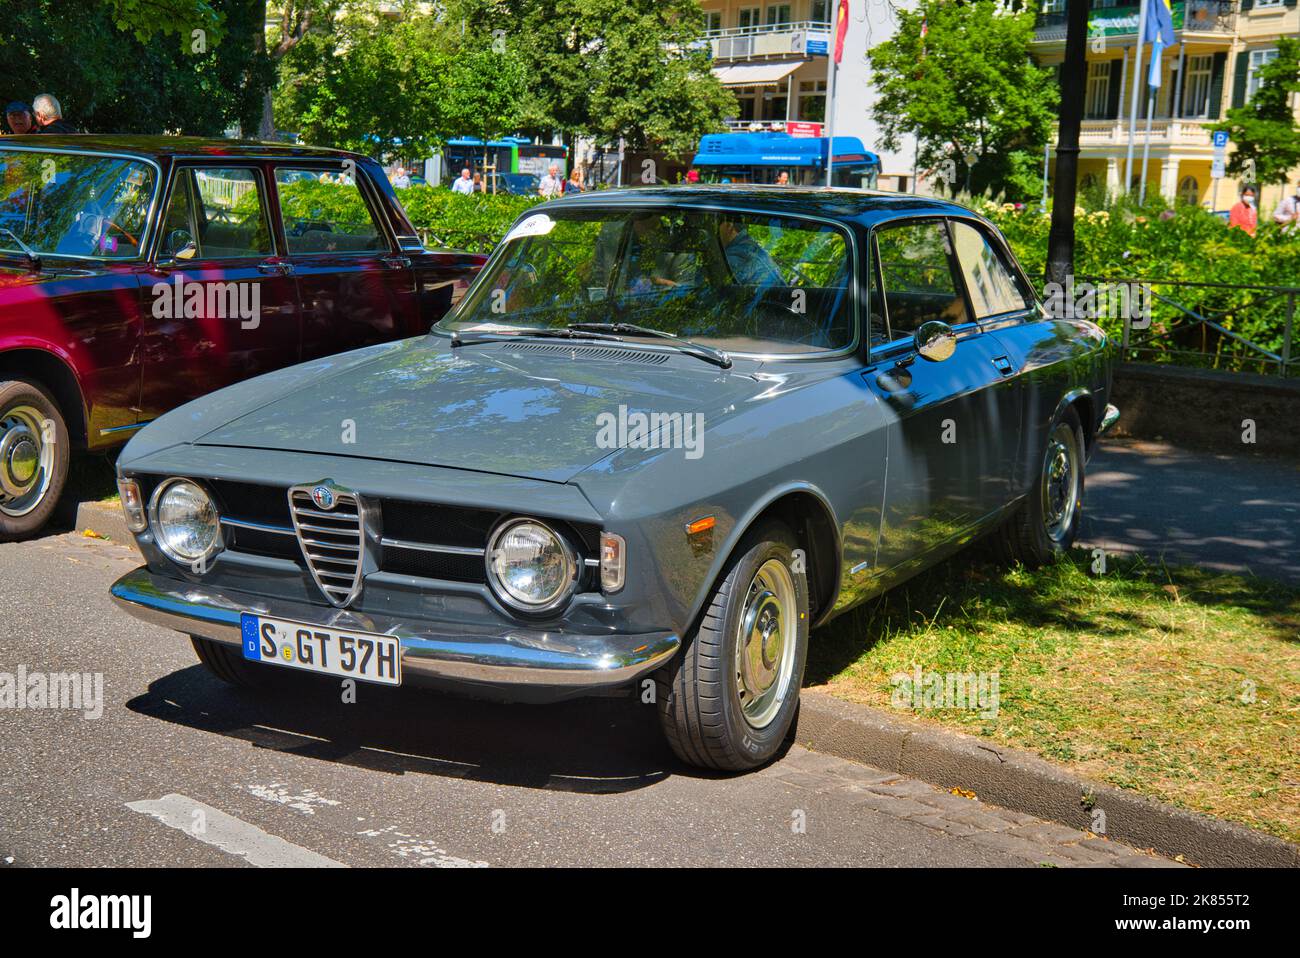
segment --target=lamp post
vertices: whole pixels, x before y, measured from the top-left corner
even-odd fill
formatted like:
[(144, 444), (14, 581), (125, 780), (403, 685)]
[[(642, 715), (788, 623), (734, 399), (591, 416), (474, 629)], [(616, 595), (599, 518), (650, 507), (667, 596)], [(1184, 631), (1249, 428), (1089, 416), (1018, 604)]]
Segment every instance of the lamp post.
[(1084, 79), (1086, 68), (1086, 38), (1089, 0), (1068, 0), (1065, 57), (1061, 72), (1061, 97), (1051, 226), (1049, 231), (1046, 269), (1048, 281), (1064, 285), (1068, 274), (1073, 270), (1074, 244), (1074, 211), (1076, 196), (1080, 129), (1084, 103)]

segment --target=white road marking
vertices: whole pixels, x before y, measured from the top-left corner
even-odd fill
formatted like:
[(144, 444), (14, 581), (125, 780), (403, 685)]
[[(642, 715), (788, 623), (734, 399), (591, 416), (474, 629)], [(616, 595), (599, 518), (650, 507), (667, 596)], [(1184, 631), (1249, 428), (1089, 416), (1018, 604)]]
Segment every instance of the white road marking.
[(392, 839), (386, 842), (388, 849), (402, 859), (415, 861), (420, 866), (443, 868), (484, 868), (489, 867), (487, 862), (479, 860), (469, 860), (450, 855), (442, 848), (424, 839), (397, 831), (397, 826), (391, 825), (387, 827), (360, 831), (358, 835), (369, 838)]
[(153, 816), (164, 824), (225, 852), (243, 858), (256, 867), (349, 867), (341, 863), (289, 842), (215, 808), (174, 792), (154, 801), (127, 802), (125, 806), (133, 811)]
[(307, 815), (314, 815), (318, 806), (339, 806), (340, 802), (326, 798), (309, 789), (304, 790), (301, 794), (293, 794), (286, 783), (272, 783), (268, 785), (235, 786), (241, 788), (246, 787), (249, 792), (261, 799), (286, 806)]

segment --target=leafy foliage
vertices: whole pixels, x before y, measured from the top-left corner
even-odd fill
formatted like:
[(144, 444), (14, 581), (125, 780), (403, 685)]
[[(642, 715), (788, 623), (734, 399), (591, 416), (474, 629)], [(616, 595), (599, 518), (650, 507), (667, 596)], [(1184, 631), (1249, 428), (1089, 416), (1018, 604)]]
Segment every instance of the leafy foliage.
[(87, 132), (220, 134), (234, 122), (253, 129), (260, 106), (260, 90), (271, 80), (269, 65), (255, 50), (266, 0), (167, 0), (146, 3), (141, 0), (0, 0), (0, 99), (30, 101), (37, 93), (50, 92), (60, 100), (66, 118), (75, 126)]
[[(970, 182), (970, 191), (979, 194), (994, 185), (1013, 200), (1035, 196), (1041, 184), (1039, 165), (1043, 147), (1051, 132), (1059, 95), (1052, 73), (1034, 63), (1029, 53), (1035, 15), (1029, 9), (1014, 13), (993, 0), (961, 4), (923, 0), (915, 11), (899, 10), (897, 34), (868, 52), (880, 95), (873, 113), (883, 132), (882, 145), (896, 151), (904, 134), (917, 136), (919, 165), (932, 170), (953, 190)], [(928, 22), (928, 35), (921, 37), (922, 22)]]
[(1236, 147), (1227, 164), (1227, 172), (1239, 176), (1253, 169), (1255, 181), (1262, 183), (1285, 183), (1291, 170), (1300, 164), (1300, 129), (1291, 106), (1292, 93), (1300, 92), (1300, 42), (1290, 38), (1280, 38), (1277, 43), (1278, 57), (1259, 69), (1260, 85), (1248, 104), (1228, 110), (1224, 121), (1207, 127), (1216, 131), (1226, 131)]
[[(1076, 209), (1075, 275), (1079, 278), (1137, 279), (1160, 282), (1220, 283), (1235, 286), (1300, 286), (1300, 234), (1285, 232), (1263, 216), (1255, 239), (1241, 230), (1228, 229), (1222, 219), (1201, 207), (1182, 205), (1169, 209), (1159, 197), (1144, 205), (1122, 198), (1107, 209)], [(1219, 320), (1225, 327), (1276, 353), (1281, 349), (1285, 319), (1286, 298), (1255, 290), (1157, 286), (1158, 292), (1205, 315), (1228, 313)], [(970, 202), (1000, 227), (1021, 263), (1032, 273), (1045, 260), (1050, 219), (1035, 210), (1016, 211), (1012, 205), (977, 199)], [(1175, 309), (1157, 301), (1152, 322), (1158, 332), (1169, 327), (1179, 318)], [(1120, 320), (1102, 318), (1099, 322), (1113, 334), (1120, 332)]]
[(722, 118), (735, 112), (735, 100), (711, 74), (707, 50), (697, 44), (705, 26), (696, 0), (557, 0), (452, 0), (432, 17), (407, 4), (399, 17), (382, 16), (367, 3), (351, 3), (324, 20), (285, 57), (276, 110), (282, 126), (295, 128), (310, 142), (378, 152), (398, 141), (421, 148), (462, 134), (488, 138), (510, 133), (586, 135), (611, 145), (623, 137), (632, 149), (654, 145), (675, 153), (692, 148), (702, 134), (719, 128)]

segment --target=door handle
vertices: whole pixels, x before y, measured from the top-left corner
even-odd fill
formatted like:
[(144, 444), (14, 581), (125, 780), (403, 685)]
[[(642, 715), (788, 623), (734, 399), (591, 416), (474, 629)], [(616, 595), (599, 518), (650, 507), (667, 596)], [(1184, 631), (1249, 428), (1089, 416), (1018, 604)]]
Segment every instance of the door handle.
[(394, 269), (400, 269), (409, 268), (412, 262), (410, 257), (401, 254), (382, 257), (379, 259), (387, 268)]
[(287, 275), (288, 271), (288, 264), (278, 261), (264, 261), (257, 264), (258, 271), (268, 275), (272, 274)]

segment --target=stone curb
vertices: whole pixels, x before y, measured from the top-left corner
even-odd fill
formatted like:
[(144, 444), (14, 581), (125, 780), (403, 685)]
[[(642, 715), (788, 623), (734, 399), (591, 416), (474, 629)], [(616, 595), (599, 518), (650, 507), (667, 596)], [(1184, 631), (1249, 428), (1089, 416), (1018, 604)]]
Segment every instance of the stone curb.
[(995, 745), (968, 735), (941, 730), (817, 692), (803, 691), (796, 741), (810, 749), (912, 777), (940, 786), (968, 789), (989, 803), (1082, 830), (1094, 829), (1090, 808), (1104, 811), (1107, 837), (1202, 866), (1227, 867), (1300, 867), (1300, 847), (1269, 835), (1086, 780), (1025, 751)]
[(79, 536), (89, 529), (117, 544), (136, 549), (136, 540), (127, 528), (125, 518), (119, 505), (90, 501), (77, 504), (74, 530)]

